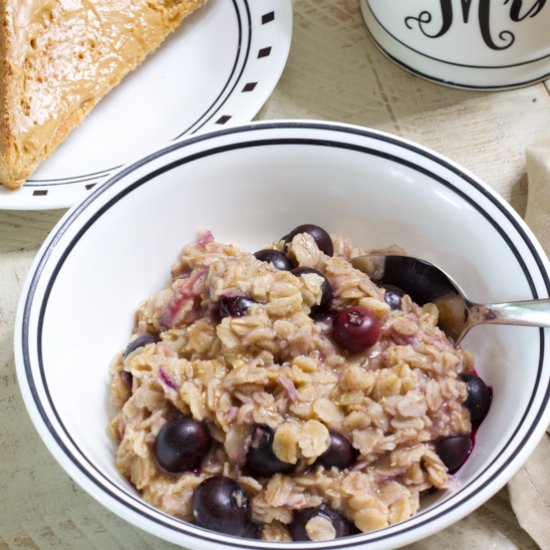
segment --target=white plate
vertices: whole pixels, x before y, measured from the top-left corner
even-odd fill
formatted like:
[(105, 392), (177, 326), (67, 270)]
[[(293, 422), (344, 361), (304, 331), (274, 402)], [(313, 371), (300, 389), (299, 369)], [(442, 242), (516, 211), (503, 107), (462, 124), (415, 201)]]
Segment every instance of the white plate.
[(105, 181), (120, 166), (181, 137), (247, 122), (255, 116), (274, 88), (284, 68), (290, 47), (292, 31), (292, 0), (209, 0), (207, 4), (185, 20), (180, 28), (139, 68), (98, 104), (80, 127), (74, 130), (65, 142), (43, 163), (22, 188), (14, 192), (0, 187), (0, 209), (23, 209), (36, 210), (69, 207), (95, 186)]

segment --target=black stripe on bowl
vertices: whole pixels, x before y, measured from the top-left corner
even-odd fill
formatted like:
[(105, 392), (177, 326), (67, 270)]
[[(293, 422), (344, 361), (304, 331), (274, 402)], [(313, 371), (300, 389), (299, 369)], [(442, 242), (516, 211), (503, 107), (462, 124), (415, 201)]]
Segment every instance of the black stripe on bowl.
[[(51, 420), (40, 400), (30, 362), (29, 346), (30, 342), (29, 323), (35, 292), (49, 255), (43, 254), (32, 277), (24, 307), (22, 330), (22, 349), (25, 372), (36, 407), (46, 427), (60, 449), (85, 476), (102, 491), (139, 515), (170, 530), (213, 542), (220, 542), (215, 533), (181, 522), (181, 526), (174, 527), (172, 518), (147, 504), (134, 494), (124, 493), (124, 499), (117, 492), (123, 492), (95, 466), (91, 462), (78, 447), (61, 421), (49, 392), (42, 357), (42, 337), (43, 323), (49, 297), (59, 271), (74, 247), (90, 226), (122, 198), (157, 176), (181, 165), (221, 152), (260, 146), (299, 144), (350, 149), (387, 159), (423, 173), (459, 195), (465, 200), (495, 227), (516, 258), (533, 293), (533, 297), (537, 297), (534, 282), (519, 251), (503, 229), (467, 194), (455, 188), (443, 178), (421, 166), (397, 156), (367, 147), (322, 139), (296, 138), (258, 140), (213, 148), (180, 159), (158, 169), (123, 189), (95, 212), (77, 232), (54, 267), (40, 306), (36, 344), (41, 383), (54, 416), (71, 445), (76, 449), (77, 455), (72, 452), (53, 428)], [(483, 186), (446, 161), (409, 143), (403, 143), (395, 138), (366, 130), (313, 123), (266, 123), (244, 128), (219, 131), (219, 135), (273, 128), (294, 128), (317, 129), (353, 134), (392, 144), (411, 151), (426, 158), (458, 176), (488, 199), (516, 230), (520, 238), (530, 251), (543, 279), (546, 290), (550, 294), (550, 283), (541, 258), (526, 232), (509, 211)], [(417, 521), (431, 511), (424, 511), (394, 526), (391, 533), (385, 534), (385, 529), (374, 535), (359, 535), (331, 542), (333, 548), (351, 548), (377, 541), (382, 541), (391, 536), (415, 530), (429, 522), (458, 508), (473, 496), (465, 491), (496, 463), (498, 456), (466, 486), (461, 488), (443, 504), (445, 508), (431, 517)], [(56, 242), (69, 228), (83, 210), (122, 178), (151, 161), (172, 152), (208, 138), (203, 135), (182, 143), (174, 144), (127, 168), (104, 185), (96, 189), (72, 212), (58, 229), (51, 242)], [(550, 388), (545, 388), (541, 405), (532, 424), (527, 430), (526, 434), (503, 464), (474, 490), (479, 491), (486, 487), (513, 461), (529, 438), (549, 402)], [(538, 368), (531, 403), (540, 386), (545, 346), (545, 335), (543, 330), (539, 330), (540, 343)], [(223, 536), (223, 543), (231, 547), (247, 549), (262, 547), (258, 541), (251, 540), (246, 543), (241, 538)], [(514, 433), (501, 449), (505, 451), (527, 419), (524, 414)], [(287, 545), (273, 545), (283, 549)]]

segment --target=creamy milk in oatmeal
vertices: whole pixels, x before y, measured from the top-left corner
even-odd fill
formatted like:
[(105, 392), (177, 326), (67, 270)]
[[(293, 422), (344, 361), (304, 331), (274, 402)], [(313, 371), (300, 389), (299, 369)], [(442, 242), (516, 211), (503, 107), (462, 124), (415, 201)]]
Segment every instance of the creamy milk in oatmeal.
[(344, 237), (328, 235), (322, 228), (307, 223), (253, 254), (230, 244), (217, 243), (209, 232), (202, 232), (197, 241), (185, 246), (172, 270), (170, 284), (140, 305), (129, 345), (113, 361), (112, 395), (120, 410), (110, 424), (117, 441), (116, 466), (148, 502), (170, 514), (206, 528), (235, 535), (276, 541), (327, 540), (382, 528), (416, 514), (422, 492), (446, 487), (471, 450), (472, 424), (481, 421), (489, 405), (487, 386), (474, 374), (471, 354), (451, 343), (437, 326), (438, 312), (433, 304), (418, 305), (399, 289), (373, 280), (350, 265), (350, 258), (366, 253)]

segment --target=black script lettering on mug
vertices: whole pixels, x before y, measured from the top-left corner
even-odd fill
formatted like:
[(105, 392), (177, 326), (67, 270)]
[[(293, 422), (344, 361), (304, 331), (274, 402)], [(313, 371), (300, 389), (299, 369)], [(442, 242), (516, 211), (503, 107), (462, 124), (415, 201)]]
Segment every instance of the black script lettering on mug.
[[(510, 10), (510, 16), (512, 20), (516, 22), (521, 21), (529, 17), (535, 17), (541, 10), (544, 6), (547, 0), (538, 0), (534, 2), (525, 2), (522, 0), (512, 0)], [(529, 7), (522, 9), (526, 3)], [(510, 3), (509, 0), (505, 0), (505, 4)]]
[[(520, 22), (527, 18), (536, 17), (546, 4), (546, 0), (537, 0), (529, 2), (522, 0), (504, 0), (500, 6), (496, 6), (494, 0), (479, 0), (478, 11), (478, 23), (483, 40), (488, 47), (494, 50), (501, 50), (509, 48), (515, 42), (515, 36), (510, 30), (494, 31), (491, 27), (491, 8), (509, 10), (509, 16), (512, 23)], [(430, 31), (430, 24), (434, 19), (432, 13), (426, 10), (422, 11), (417, 17), (411, 16), (405, 18), (405, 25), (412, 30), (415, 22), (424, 35), (431, 38), (437, 38), (446, 34), (453, 25), (455, 16), (452, 0), (439, 0), (442, 25), (437, 31)], [(462, 12), (462, 19), (465, 24), (471, 24), (470, 15), (473, 0), (460, 0), (460, 8)]]

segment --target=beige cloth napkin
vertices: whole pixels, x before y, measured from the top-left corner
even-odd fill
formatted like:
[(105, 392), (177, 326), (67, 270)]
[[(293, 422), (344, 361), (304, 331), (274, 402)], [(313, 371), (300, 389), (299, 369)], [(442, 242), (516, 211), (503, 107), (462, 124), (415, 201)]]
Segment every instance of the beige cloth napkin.
[[(509, 483), (509, 491), (512, 506), (520, 524), (543, 550), (550, 549), (550, 427), (538, 446), (527, 462)], [(547, 254), (550, 254), (550, 134), (544, 139), (527, 150), (527, 166), (529, 186), (527, 207), (525, 220), (538, 238)]]

